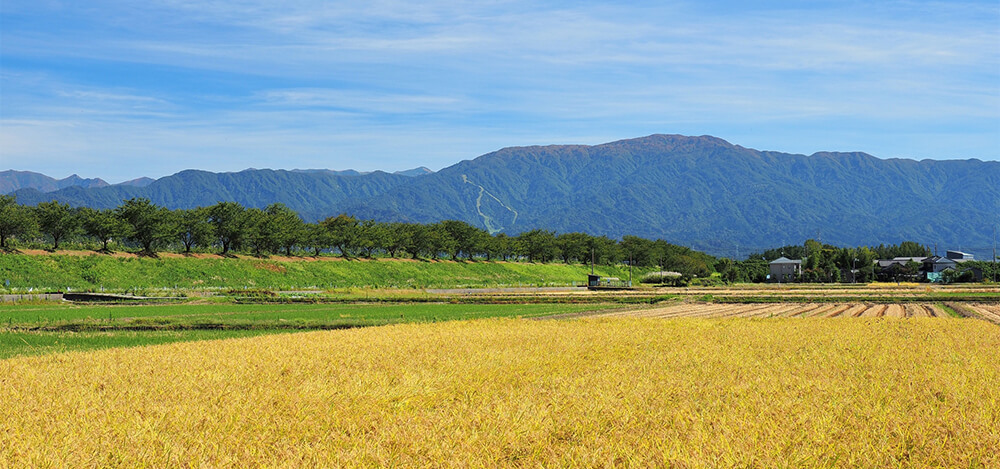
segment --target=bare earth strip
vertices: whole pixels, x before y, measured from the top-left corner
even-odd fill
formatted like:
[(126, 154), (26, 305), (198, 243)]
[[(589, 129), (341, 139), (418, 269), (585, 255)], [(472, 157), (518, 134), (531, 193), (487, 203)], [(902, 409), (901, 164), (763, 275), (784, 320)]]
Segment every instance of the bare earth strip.
[(779, 305), (770, 305), (769, 307), (762, 310), (751, 312), (742, 316), (743, 317), (761, 318), (774, 317), (784, 317), (798, 309), (801, 305), (793, 304), (781, 304)]
[[(937, 305), (915, 303), (911, 304), (889, 303), (871, 304), (837, 303), (829, 304), (815, 303), (725, 304), (691, 303), (654, 308), (630, 309), (618, 310), (597, 315), (603, 317), (680, 318), (707, 318), (712, 319), (732, 317), (747, 318), (791, 317), (840, 317), (949, 318), (949, 314)], [(984, 319), (1000, 324), (1000, 305), (992, 304), (971, 304), (966, 307)]]
[(982, 318), (993, 323), (1000, 324), (1000, 306), (983, 304), (972, 304), (970, 305), (966, 305), (967, 308), (973, 311)]
[(864, 304), (852, 304), (849, 308), (842, 312), (841, 313), (832, 315), (831, 317), (855, 317), (859, 315), (866, 310), (868, 306)]
[(863, 312), (858, 317), (881, 317), (887, 307), (884, 305), (878, 304), (874, 304), (876, 305), (871, 305)]
[(827, 312), (824, 317), (841, 317), (844, 313), (849, 311), (857, 305), (846, 304), (844, 305), (839, 305), (835, 308)]
[(925, 305), (919, 304), (908, 304), (904, 306), (905, 312), (905, 317), (931, 317), (929, 311)]
[(932, 313), (933, 317), (945, 318), (949, 318), (952, 316), (939, 305), (929, 305), (928, 307)]
[(884, 316), (887, 317), (901, 318), (906, 317), (906, 312), (904, 306), (899, 304), (891, 304), (887, 306)]
[(818, 308), (813, 309), (802, 315), (802, 317), (822, 317), (826, 315), (831, 311), (836, 309), (841, 305), (833, 304), (828, 304), (822, 306)]

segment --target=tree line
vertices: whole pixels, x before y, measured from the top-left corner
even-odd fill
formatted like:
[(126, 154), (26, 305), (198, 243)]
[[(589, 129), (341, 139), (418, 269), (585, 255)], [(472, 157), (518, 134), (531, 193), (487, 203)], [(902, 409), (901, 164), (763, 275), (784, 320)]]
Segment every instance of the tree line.
[(239, 252), (257, 256), (278, 255), (319, 255), (329, 253), (346, 257), (377, 257), (444, 258), (539, 262), (594, 263), (605, 265), (628, 262), (632, 265), (673, 270), (691, 276), (708, 276), (713, 272), (716, 259), (712, 256), (663, 241), (624, 235), (621, 241), (579, 232), (558, 234), (554, 231), (535, 229), (513, 236), (502, 233), (492, 235), (485, 230), (455, 219), (426, 224), (361, 220), (347, 214), (332, 216), (316, 223), (305, 223), (296, 212), (278, 202), (261, 209), (244, 207), (236, 202), (220, 202), (212, 206), (189, 209), (167, 209), (142, 198), (127, 199), (114, 209), (74, 208), (58, 201), (42, 202), (33, 207), (18, 205), (14, 196), (0, 195), (0, 249), (13, 250), (13, 242), (44, 242), (53, 251), (68, 240), (86, 239), (98, 243), (100, 252), (109, 252), (115, 244), (136, 249), (143, 255), (153, 256), (164, 250), (186, 253), (196, 250), (214, 252), (224, 256)]
[[(918, 263), (907, 264), (887, 273), (878, 269), (875, 260), (899, 257), (925, 257), (931, 254), (929, 247), (908, 241), (895, 245), (839, 247), (810, 240), (799, 246), (791, 245), (754, 253), (743, 261), (716, 257), (659, 239), (653, 240), (627, 235), (620, 240), (577, 232), (560, 234), (539, 228), (515, 235), (495, 234), (461, 221), (448, 220), (427, 224), (362, 220), (344, 213), (313, 223), (305, 223), (297, 213), (279, 202), (261, 209), (244, 207), (236, 202), (220, 202), (212, 206), (189, 209), (167, 209), (142, 198), (127, 199), (114, 209), (73, 208), (57, 201), (42, 202), (33, 207), (18, 205), (14, 196), (0, 194), (0, 250), (11, 251), (14, 243), (45, 243), (53, 251), (68, 240), (97, 242), (99, 252), (110, 252), (113, 246), (121, 246), (151, 257), (164, 250), (183, 253), (214, 252), (226, 256), (239, 252), (260, 257), (271, 255), (339, 255), (345, 257), (372, 257), (481, 260), (613, 264), (622, 263), (677, 272), (687, 277), (707, 277), (717, 272), (720, 281), (731, 283), (759, 283), (767, 281), (769, 262), (780, 257), (804, 260), (798, 282), (843, 282), (845, 272), (854, 272), (854, 282), (898, 280), (916, 272)], [(962, 264), (982, 268), (989, 279), (997, 276), (995, 263), (977, 262)]]

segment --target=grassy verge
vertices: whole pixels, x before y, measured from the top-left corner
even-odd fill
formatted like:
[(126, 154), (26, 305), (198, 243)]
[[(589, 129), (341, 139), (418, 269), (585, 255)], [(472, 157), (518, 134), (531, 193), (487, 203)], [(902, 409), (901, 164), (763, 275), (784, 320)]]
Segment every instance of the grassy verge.
[(950, 316), (956, 318), (961, 318), (966, 317), (961, 314), (949, 305), (943, 303), (939, 303), (938, 306), (943, 310)]
[(137, 346), (172, 342), (249, 336), (303, 330), (326, 330), (414, 322), (431, 322), (499, 317), (533, 317), (581, 312), (607, 308), (615, 305), (517, 304), (295, 304), (288, 305), (185, 304), (148, 306), (89, 306), (41, 305), (0, 309), (0, 358), (65, 351)]
[[(58, 290), (97, 291), (101, 289), (147, 293), (208, 289), (259, 288), (274, 290), (323, 289), (355, 287), (391, 288), (395, 289), (571, 285), (585, 282), (591, 268), (582, 265), (518, 263), (476, 261), (472, 262), (389, 260), (317, 260), (306, 258), (288, 261), (238, 258), (126, 258), (95, 254), (83, 256), (65, 255), (0, 255), (0, 283), (10, 292), (23, 292), (30, 288), (36, 290)], [(627, 277), (627, 270), (617, 266), (598, 266), (597, 274), (607, 276)]]
[(94, 331), (76, 332), (72, 331), (50, 332), (16, 332), (8, 331), (0, 332), (0, 360), (19, 356), (42, 355), (54, 353), (152, 345), (176, 342), (183, 342), (256, 336), (275, 333), (280, 331), (258, 329), (256, 330), (207, 330), (161, 331)]

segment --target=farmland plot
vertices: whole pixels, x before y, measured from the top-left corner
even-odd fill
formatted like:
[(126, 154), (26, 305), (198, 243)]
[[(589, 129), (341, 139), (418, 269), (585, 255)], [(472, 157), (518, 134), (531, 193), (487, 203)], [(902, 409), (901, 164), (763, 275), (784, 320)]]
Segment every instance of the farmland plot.
[(983, 319), (995, 323), (1000, 324), (1000, 305), (996, 304), (968, 304), (964, 306), (975, 313)]
[[(950, 317), (940, 306), (932, 304), (865, 304), (809, 303), (730, 304), (696, 303), (683, 303), (664, 307), (619, 311), (601, 315), (605, 317), (681, 318), (719, 318), (732, 317), (755, 318), (780, 317), (892, 317), (897, 318), (920, 317)], [(1000, 322), (1000, 310), (996, 306), (978, 305), (977, 310), (985, 317), (997, 316), (996, 322)]]
[[(1000, 348), (1000, 329), (982, 321), (889, 321), (876, 319), (648, 320), (625, 318), (570, 321), (476, 320), (282, 335), (0, 360), (0, 467), (653, 467), (999, 467), (1000, 371), (992, 352)], [(757, 305), (738, 309), (691, 304), (707, 314), (793, 315), (805, 310), (821, 315), (837, 311), (808, 305)]]

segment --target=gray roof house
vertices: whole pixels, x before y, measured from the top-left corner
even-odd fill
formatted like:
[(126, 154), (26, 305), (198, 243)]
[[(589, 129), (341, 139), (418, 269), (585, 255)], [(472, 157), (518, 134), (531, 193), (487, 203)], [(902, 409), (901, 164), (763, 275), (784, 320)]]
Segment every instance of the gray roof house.
[(878, 260), (877, 263), (878, 267), (884, 270), (890, 268), (892, 265), (897, 264), (901, 266), (905, 266), (908, 262), (914, 262), (920, 264), (922, 264), (926, 258), (924, 257), (894, 257), (896, 258), (885, 260)]
[(801, 274), (801, 270), (802, 260), (793, 260), (783, 257), (781, 257), (769, 263), (769, 267), (770, 271), (769, 280), (773, 282), (793, 281), (797, 276)]
[(955, 260), (938, 256), (933, 256), (926, 258), (923, 262), (923, 271), (930, 273), (938, 273), (950, 268), (954, 269), (957, 264)]

